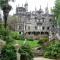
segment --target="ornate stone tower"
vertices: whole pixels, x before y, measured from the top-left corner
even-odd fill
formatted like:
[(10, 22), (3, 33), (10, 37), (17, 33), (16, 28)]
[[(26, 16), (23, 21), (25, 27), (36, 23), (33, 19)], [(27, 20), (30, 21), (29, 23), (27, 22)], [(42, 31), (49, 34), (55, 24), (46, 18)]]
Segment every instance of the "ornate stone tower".
[(26, 2), (24, 6), (26, 10), (27, 12), (28, 10), (28, 3)]
[(48, 5), (47, 3), (47, 7), (45, 9), (45, 13), (48, 14), (49, 14)]

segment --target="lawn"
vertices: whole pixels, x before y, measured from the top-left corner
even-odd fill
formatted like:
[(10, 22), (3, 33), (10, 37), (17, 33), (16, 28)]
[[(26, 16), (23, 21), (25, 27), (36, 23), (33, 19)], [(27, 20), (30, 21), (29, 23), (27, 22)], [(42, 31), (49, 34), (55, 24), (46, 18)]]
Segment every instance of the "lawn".
[[(25, 42), (29, 44), (31, 48), (38, 46), (37, 42), (38, 44), (38, 41), (36, 40), (32, 41), (27, 41)], [(24, 41), (23, 40), (16, 40), (16, 44), (17, 42), (21, 47), (24, 43)]]

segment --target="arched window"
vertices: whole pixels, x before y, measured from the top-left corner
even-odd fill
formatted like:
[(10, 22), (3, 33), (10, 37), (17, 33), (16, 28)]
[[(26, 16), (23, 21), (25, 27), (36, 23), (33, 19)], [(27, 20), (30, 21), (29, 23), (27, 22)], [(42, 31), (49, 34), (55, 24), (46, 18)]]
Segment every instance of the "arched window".
[(30, 30), (30, 26), (28, 26), (28, 30)]
[(51, 20), (53, 19), (49, 19), (49, 22), (53, 21)]
[(35, 30), (37, 30), (37, 26), (35, 26)]
[(49, 27), (47, 27), (47, 30), (49, 30)]
[(45, 28), (43, 25), (42, 29), (44, 30)]

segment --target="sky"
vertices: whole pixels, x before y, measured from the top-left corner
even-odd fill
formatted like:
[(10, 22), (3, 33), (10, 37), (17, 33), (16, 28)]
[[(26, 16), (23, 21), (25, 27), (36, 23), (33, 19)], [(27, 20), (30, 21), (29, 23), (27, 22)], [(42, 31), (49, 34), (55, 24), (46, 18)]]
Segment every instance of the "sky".
[(17, 6), (21, 7), (23, 4), (23, 7), (26, 2), (28, 3), (28, 11), (34, 11), (36, 7), (37, 11), (40, 7), (41, 5), (41, 7), (44, 11), (47, 6), (47, 4), (50, 12), (52, 7), (53, 8), (55, 1), (56, 0), (17, 0), (13, 3), (14, 2), (9, 2), (9, 3), (12, 7), (12, 8), (9, 14), (11, 15), (15, 14), (16, 8)]

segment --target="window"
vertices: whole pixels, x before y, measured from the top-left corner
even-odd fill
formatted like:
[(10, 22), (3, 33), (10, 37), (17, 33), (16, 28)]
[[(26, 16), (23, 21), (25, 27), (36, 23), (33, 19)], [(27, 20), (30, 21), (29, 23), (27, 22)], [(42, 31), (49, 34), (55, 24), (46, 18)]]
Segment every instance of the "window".
[(45, 34), (49, 35), (48, 31), (47, 33), (46, 31)]
[(35, 17), (35, 21), (37, 18), (38, 17)]
[(28, 30), (30, 30), (30, 26), (28, 26)]
[(30, 17), (28, 19), (30, 22)]
[(42, 27), (43, 31), (45, 28), (46, 27)]
[(46, 18), (42, 18), (42, 19), (44, 23), (44, 19)]
[(37, 25), (42, 25), (42, 23), (38, 22)]
[(54, 28), (54, 25), (51, 26)]
[(44, 32), (41, 32), (41, 34), (44, 34)]
[(29, 36), (31, 33), (32, 32), (28, 32)]
[(51, 19), (48, 21), (51, 22), (53, 20)]
[(37, 26), (35, 26), (35, 30), (37, 30)]
[(41, 22), (43, 22), (42, 18), (40, 21)]
[(25, 31), (26, 29), (26, 24), (25, 26)]
[(19, 29), (21, 29), (21, 26), (19, 26)]
[(47, 30), (49, 30), (49, 27), (47, 27)]
[(38, 18), (37, 21), (38, 22), (39, 22)]

